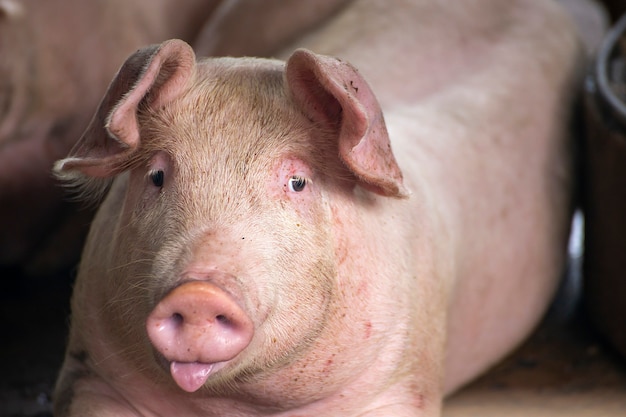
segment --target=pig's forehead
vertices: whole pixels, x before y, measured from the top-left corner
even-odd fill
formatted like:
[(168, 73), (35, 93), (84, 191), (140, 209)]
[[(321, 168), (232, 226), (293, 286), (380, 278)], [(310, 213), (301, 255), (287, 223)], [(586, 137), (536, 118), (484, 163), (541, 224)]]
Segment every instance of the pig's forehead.
[(151, 136), (174, 155), (193, 153), (201, 155), (227, 155), (229, 160), (248, 159), (252, 155), (271, 157), (289, 153), (306, 153), (311, 129), (310, 122), (293, 104), (284, 86), (283, 75), (284, 64), (279, 61), (251, 59), (230, 59), (205, 60), (198, 64), (197, 69), (187, 88), (173, 104), (150, 115), (145, 123), (153, 127)]
[(190, 91), (211, 90), (227, 93), (229, 89), (237, 91), (243, 91), (247, 89), (249, 93), (269, 93), (268, 89), (282, 89), (285, 64), (283, 61), (258, 58), (211, 58), (198, 61), (194, 74), (190, 81)]
[(281, 137), (287, 133), (304, 128), (300, 111), (295, 107), (284, 86), (282, 67), (270, 66), (238, 66), (240, 67), (217, 68), (205, 74), (199, 74), (181, 103), (184, 111), (193, 116), (195, 127), (211, 133), (212, 136), (225, 136), (232, 139), (247, 140), (270, 139), (276, 136)]
[(270, 71), (275, 70), (281, 72), (284, 70), (285, 62), (280, 60), (263, 58), (247, 57), (212, 57), (208, 58), (199, 58), (196, 65), (198, 72), (204, 72), (205, 74), (213, 72), (224, 72), (229, 69), (245, 72), (249, 70), (256, 71)]
[(272, 104), (283, 102), (285, 98), (285, 93), (283, 79), (284, 63), (280, 61), (254, 58), (215, 58), (202, 60), (197, 64), (196, 69), (188, 84), (185, 94), (187, 100), (214, 112), (218, 111), (221, 107), (253, 105), (254, 108), (248, 108), (249, 111), (255, 109), (267, 112)]

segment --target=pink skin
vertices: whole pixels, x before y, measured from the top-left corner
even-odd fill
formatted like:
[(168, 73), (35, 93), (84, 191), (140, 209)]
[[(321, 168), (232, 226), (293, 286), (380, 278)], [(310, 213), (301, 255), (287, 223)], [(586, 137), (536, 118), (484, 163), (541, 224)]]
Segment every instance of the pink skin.
[[(570, 98), (580, 62), (573, 29), (553, 5), (541, 2), (462, 2), (449, 9), (444, 2), (418, 2), (388, 9), (398, 27), (442, 44), (414, 48), (414, 39), (390, 30), (355, 37), (349, 22), (355, 19), (373, 30), (391, 22), (375, 8), (390, 5), (367, 0), (352, 4), (300, 42), (323, 51), (351, 58), (363, 72), (344, 61), (300, 49), (286, 54), (286, 62), (249, 58), (196, 59), (190, 46), (175, 40), (138, 50), (119, 70), (91, 124), (69, 157), (56, 164), (58, 174), (96, 195), (111, 187), (93, 223), (75, 286), (71, 335), (56, 394), (57, 415), (136, 416), (438, 416), (444, 396), (484, 371), (524, 339), (547, 307), (563, 262), (569, 212), (568, 171), (563, 103)], [(460, 29), (445, 37), (437, 21), (444, 17)], [(388, 60), (361, 53), (371, 47)], [(393, 44), (415, 54), (394, 54)], [(388, 66), (392, 57), (407, 65)], [(522, 96), (526, 105), (509, 107)]]

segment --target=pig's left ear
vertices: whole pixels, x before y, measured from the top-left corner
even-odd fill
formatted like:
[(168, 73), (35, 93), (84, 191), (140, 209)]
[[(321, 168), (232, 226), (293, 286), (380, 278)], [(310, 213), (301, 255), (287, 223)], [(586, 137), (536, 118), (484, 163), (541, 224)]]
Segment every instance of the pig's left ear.
[(338, 131), (338, 140), (339, 156), (360, 181), (364, 188), (382, 195), (402, 198), (408, 195), (403, 183), (402, 173), (392, 152), (388, 134), (380, 105), (367, 83), (354, 67), (335, 58), (315, 54), (307, 50), (299, 49), (293, 53), (287, 62), (285, 73), (287, 84), (293, 98), (307, 117), (314, 121)]
[(137, 117), (140, 108), (159, 108), (170, 102), (181, 94), (195, 67), (195, 54), (189, 45), (179, 40), (170, 40), (158, 45), (149, 46), (137, 51), (126, 60), (111, 83), (88, 128), (71, 151), (69, 157), (57, 162), (54, 169), (59, 177), (71, 180), (82, 174), (90, 177), (103, 178), (111, 177), (125, 170), (136, 154), (140, 144), (140, 129)]

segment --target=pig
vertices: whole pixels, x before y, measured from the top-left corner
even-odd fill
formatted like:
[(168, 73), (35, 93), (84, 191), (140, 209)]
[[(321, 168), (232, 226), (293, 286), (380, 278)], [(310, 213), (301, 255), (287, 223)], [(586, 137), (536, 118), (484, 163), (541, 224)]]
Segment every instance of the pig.
[(66, 156), (86, 127), (110, 81), (127, 56), (141, 46), (175, 37), (191, 41), (217, 5), (217, 1), (185, 0), (174, 3), (166, 0), (98, 0), (86, 2), (78, 0), (0, 0), (0, 266), (16, 267), (35, 275), (44, 275), (76, 263), (92, 215), (92, 211), (66, 199), (50, 173), (54, 161)]
[(172, 40), (146, 47), (131, 55), (117, 73), (85, 133), (67, 157), (57, 162), (55, 172), (86, 199), (103, 200), (89, 232), (75, 284), (68, 347), (55, 392), (55, 416), (438, 416), (444, 397), (482, 373), (518, 345), (531, 332), (546, 310), (563, 269), (572, 203), (571, 156), (567, 126), (585, 58), (573, 24), (555, 3), (543, 1), (398, 1), (364, 0), (352, 2), (269, 58), (219, 57), (197, 59), (193, 49), (184, 41)]

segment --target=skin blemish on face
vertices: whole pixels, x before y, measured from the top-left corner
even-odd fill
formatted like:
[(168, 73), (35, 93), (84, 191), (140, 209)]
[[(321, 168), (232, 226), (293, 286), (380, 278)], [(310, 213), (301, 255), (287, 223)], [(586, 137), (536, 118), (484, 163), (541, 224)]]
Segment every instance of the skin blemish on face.
[(423, 394), (417, 394), (415, 398), (415, 407), (418, 409), (423, 409), (425, 405), (425, 399)]
[(371, 321), (367, 321), (365, 324), (365, 339), (369, 339), (371, 337), (372, 331), (372, 325)]
[(368, 291), (368, 283), (364, 281), (360, 283), (357, 289), (357, 294), (361, 296), (367, 295)]

